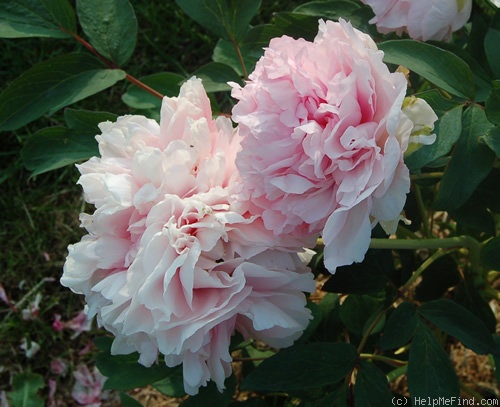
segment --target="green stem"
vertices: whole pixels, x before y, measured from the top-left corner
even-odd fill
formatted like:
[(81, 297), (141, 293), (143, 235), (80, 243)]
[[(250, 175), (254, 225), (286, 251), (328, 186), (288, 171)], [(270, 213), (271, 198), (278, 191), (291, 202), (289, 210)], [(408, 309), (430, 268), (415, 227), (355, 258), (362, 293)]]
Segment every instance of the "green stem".
[(362, 354), (361, 353), (368, 339), (372, 332), (378, 324), (385, 314), (392, 306), (392, 305), (382, 310), (372, 322), (366, 331), (357, 349), (358, 354)]
[(409, 363), (408, 362), (397, 359), (392, 358), (381, 355), (362, 353), (360, 355), (361, 360), (362, 359), (366, 359), (380, 361), (392, 366), (397, 367), (405, 366)]
[(443, 177), (444, 173), (445, 172), (429, 172), (431, 173), (412, 174), (410, 177), (413, 182), (413, 180), (430, 179), (439, 179)]
[(464, 235), (450, 238), (432, 239), (406, 239), (402, 240), (396, 239), (371, 239), (370, 248), (379, 249), (394, 249), (405, 250), (428, 249), (439, 249), (422, 263), (420, 267), (416, 270), (402, 288), (405, 289), (415, 282), (418, 277), (435, 261), (439, 258), (445, 255), (451, 250), (456, 250), (462, 248), (468, 248), (471, 267), (472, 271), (478, 275), (480, 272), (480, 254), (481, 246), (479, 242), (472, 237)]

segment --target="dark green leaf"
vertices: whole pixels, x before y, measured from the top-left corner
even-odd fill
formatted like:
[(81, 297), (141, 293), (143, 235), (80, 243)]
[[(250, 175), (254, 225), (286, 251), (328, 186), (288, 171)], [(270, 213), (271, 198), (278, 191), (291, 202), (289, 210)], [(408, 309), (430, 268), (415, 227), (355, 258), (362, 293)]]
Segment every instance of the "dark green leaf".
[(458, 105), (447, 111), (439, 118), (435, 125), (435, 133), (437, 137), (435, 142), (430, 145), (424, 145), (406, 157), (405, 162), (412, 172), (423, 167), (441, 157), (449, 153), (460, 136), (462, 129), (462, 105)]
[(139, 355), (135, 353), (127, 355), (110, 355), (110, 348), (112, 339), (108, 337), (99, 337), (94, 342), (100, 351), (96, 356), (96, 363), (99, 370), (107, 379), (104, 385), (104, 389), (110, 389), (126, 391), (138, 387), (142, 387), (157, 382), (162, 379), (178, 373), (177, 368), (169, 368), (165, 366), (154, 365), (150, 367), (143, 366), (138, 363)]
[(385, 288), (387, 281), (387, 274), (394, 269), (391, 252), (386, 250), (369, 250), (366, 255), (362, 263), (353, 263), (352, 265), (340, 267), (336, 270), (335, 274), (331, 276), (323, 286), (322, 290), (329, 292), (334, 292), (348, 294), (369, 294), (379, 292)]
[(205, 407), (212, 406), (223, 407), (227, 406), (231, 403), (236, 384), (234, 376), (229, 377), (231, 378), (226, 379), (224, 392), (219, 392), (214, 382), (209, 382), (206, 387), (201, 387), (198, 394), (195, 396), (191, 396), (181, 403), (179, 407)]
[(461, 59), (452, 53), (432, 45), (426, 43), (410, 40), (391, 40), (379, 44), (379, 48), (384, 51), (384, 62), (402, 65), (420, 75), (435, 85), (452, 94), (463, 97), (473, 97), (475, 90), (474, 79), (471, 71), (468, 65)]
[(452, 256), (443, 256), (432, 263), (422, 274), (422, 280), (415, 289), (415, 298), (419, 301), (430, 301), (442, 297), (447, 290), (460, 282), (460, 275), (456, 261)]
[(493, 127), (479, 140), (481, 140), (495, 153), (497, 157), (500, 157), (500, 127), (496, 126), (497, 127)]
[(318, 18), (314, 16), (299, 13), (289, 12), (279, 12), (274, 14), (273, 19), (273, 24), (283, 33), (296, 39), (301, 38), (311, 41), (315, 38), (318, 30)]
[(242, 401), (235, 401), (230, 404), (230, 407), (268, 407), (266, 400), (259, 398), (257, 398), (253, 397), (255, 398), (250, 398), (246, 400)]
[(125, 78), (125, 72), (120, 70), (103, 69), (99, 61), (88, 54), (78, 54), (63, 55), (36, 65), (14, 81), (0, 95), (0, 130), (14, 130), (38, 118), (47, 112), (52, 113), (65, 106), (69, 105), (101, 91), (113, 85), (117, 82)]
[(408, 385), (411, 397), (437, 399), (440, 397), (458, 397), (460, 392), (459, 382), (448, 355), (442, 348), (432, 332), (424, 323), (419, 322), (414, 338), (411, 344), (409, 357), (408, 370)]
[(472, 277), (469, 277), (467, 273), (461, 283), (456, 287), (454, 299), (455, 301), (471, 312), (482, 321), (488, 328), (489, 332), (494, 333), (496, 330), (497, 320), (489, 304), (482, 296)]
[(227, 91), (231, 89), (227, 82), (233, 82), (243, 84), (239, 75), (229, 66), (225, 64), (214, 62), (212, 62), (201, 67), (194, 72), (193, 75), (202, 79), (203, 85), (207, 93), (214, 92)]
[(457, 303), (448, 299), (441, 299), (428, 302), (419, 307), (418, 312), (422, 316), (445, 332), (459, 340), (467, 347), (479, 354), (498, 353), (500, 349), (496, 349), (492, 336), (483, 322), (468, 310)]
[[(177, 96), (182, 83), (186, 78), (183, 76), (175, 73), (167, 72), (162, 72), (140, 78), (140, 81), (162, 94), (170, 97)], [(162, 100), (141, 88), (132, 84), (122, 96), (122, 101), (131, 107), (138, 109), (159, 109), (161, 106)]]
[(348, 407), (348, 392), (349, 390), (346, 384), (342, 384), (339, 388), (325, 396), (315, 404), (315, 407)]
[(349, 331), (357, 335), (361, 335), (369, 322), (369, 320), (377, 315), (380, 310), (380, 302), (374, 298), (366, 295), (349, 295), (340, 307), (340, 316), (342, 321)]
[(70, 32), (76, 32), (76, 22), (73, 10), (67, 0), (12, 0), (12, 1), (0, 1), (0, 37), (6, 38), (39, 37), (66, 38), (70, 35), (61, 29), (61, 27)]
[(184, 397), (186, 393), (184, 389), (183, 376), (182, 366), (178, 366), (171, 369), (171, 371), (168, 376), (156, 382), (152, 383), (152, 386), (163, 394), (168, 396), (177, 398)]
[(356, 380), (354, 388), (354, 398), (356, 407), (369, 407), (388, 406), (392, 405), (392, 396), (386, 376), (373, 363), (363, 360), (362, 360), (357, 371)]
[(194, 20), (223, 39), (231, 41), (232, 40), (241, 41), (245, 35), (249, 28), (250, 21), (260, 8), (261, 0), (175, 0), (181, 9)]
[(491, 122), (495, 124), (500, 125), (500, 80), (496, 80), (492, 82), (492, 88), (490, 93), (486, 101), (486, 114), (488, 118)]
[(32, 172), (32, 175), (36, 175), (72, 164), (78, 161), (87, 159), (98, 154), (97, 143), (95, 139), (95, 133), (90, 135), (60, 127), (51, 127), (40, 130), (31, 137), (24, 145), (21, 151), (22, 158), (26, 168)]
[(337, 20), (341, 17), (348, 20), (354, 11), (359, 9), (362, 6), (358, 3), (350, 0), (316, 0), (297, 6), (293, 11), (297, 13), (320, 17), (332, 20)]
[(415, 332), (418, 320), (416, 316), (416, 307), (413, 303), (403, 302), (391, 313), (384, 328), (384, 333), (380, 340), (380, 346), (383, 350), (394, 349), (404, 346), (411, 340)]
[[(243, 76), (243, 72), (240, 60), (233, 46), (230, 41), (223, 40), (219, 40), (215, 48), (214, 49), (212, 58), (214, 62), (224, 64), (230, 66), (239, 75)], [(252, 71), (257, 61), (263, 53), (263, 49), (259, 48), (255, 49), (254, 44), (250, 44), (246, 45), (244, 44), (239, 47), (247, 73)]]
[(321, 322), (323, 315), (322, 311), (319, 305), (310, 301), (307, 304), (307, 306), (311, 311), (313, 317), (310, 321), (307, 327), (301, 336), (298, 342), (306, 342), (315, 332)]
[(142, 404), (135, 399), (125, 393), (119, 393), (121, 405), (123, 407), (142, 407)]
[(242, 389), (267, 392), (280, 391), (294, 391), (298, 389), (305, 390), (317, 388), (339, 382), (351, 371), (357, 358), (357, 352), (353, 345), (345, 343), (313, 343), (309, 344), (299, 344), (279, 352), (274, 356), (266, 360), (246, 377), (242, 384)]
[(463, 205), (469, 198), (480, 183), (490, 172), (496, 155), (480, 140), (493, 126), (488, 120), (483, 109), (478, 106), (474, 105), (465, 110), (463, 121), (463, 131), (457, 143), (455, 152), (443, 177), (441, 182), (435, 207), (439, 209), (456, 209)]
[(115, 121), (118, 115), (107, 112), (100, 112), (67, 108), (64, 112), (64, 118), (68, 128), (75, 130), (82, 134), (91, 135), (101, 134), (98, 125), (102, 122), (111, 121)]
[(490, 269), (500, 271), (500, 237), (495, 237), (487, 242), (482, 246), (481, 253), (481, 259), (484, 266)]
[(134, 10), (128, 0), (77, 0), (77, 12), (80, 23), (92, 46), (102, 55), (113, 62), (118, 67), (124, 65), (130, 58), (135, 48), (137, 36), (137, 21)]
[(12, 391), (8, 393), (11, 407), (43, 407), (44, 405), (42, 398), (36, 393), (45, 386), (44, 380), (42, 376), (38, 374), (28, 373), (21, 373), (14, 376), (12, 384)]
[(489, 65), (494, 74), (496, 78), (500, 78), (500, 55), (498, 51), (498, 44), (500, 44), (500, 30), (492, 28), (490, 28), (486, 34), (484, 42), (484, 47)]

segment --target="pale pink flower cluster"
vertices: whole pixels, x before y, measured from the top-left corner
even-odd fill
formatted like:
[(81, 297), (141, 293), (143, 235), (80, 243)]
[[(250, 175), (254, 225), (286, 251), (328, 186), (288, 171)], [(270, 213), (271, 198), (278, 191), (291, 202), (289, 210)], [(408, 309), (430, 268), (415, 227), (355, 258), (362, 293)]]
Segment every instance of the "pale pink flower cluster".
[(86, 201), (96, 206), (93, 214), (81, 214), (82, 225), (88, 232), (79, 243), (70, 246), (61, 283), (86, 297), (89, 315), (115, 336), (111, 351), (115, 354), (139, 353), (139, 362), (148, 367), (160, 358), (170, 367), (183, 364), (185, 392), (194, 394), (211, 379), (222, 391), (225, 378), (231, 374), (230, 338), (235, 332), (277, 348), (287, 347), (302, 334), (311, 317), (304, 294), (316, 288), (307, 263), (316, 238), (321, 235), (325, 244), (325, 264), (333, 273), (338, 266), (362, 260), (368, 248), (372, 226), (379, 223), (391, 234), (398, 224), (409, 187), (409, 173), (402, 159), (409, 143), (422, 143), (436, 118), (426, 103), (415, 99), (404, 104), (406, 81), (402, 74), (389, 72), (373, 40), (344, 21), (337, 23), (320, 21), (319, 32), (314, 42), (284, 37), (273, 39), (244, 87), (233, 84), (233, 96), (239, 100), (232, 112), (238, 128), (226, 117), (212, 118), (210, 102), (199, 79), (192, 78), (183, 85), (178, 97), (163, 99), (160, 123), (142, 116), (124, 116), (100, 125), (99, 145), (100, 155), (78, 166)]
[(443, 41), (448, 41), (452, 38), (452, 33), (463, 27), (470, 17), (472, 5), (472, 0), (360, 0), (365, 4), (369, 5), (376, 16), (369, 22), (376, 25), (379, 32), (385, 34), (393, 32), (401, 36), (404, 31), (413, 39), (424, 41), (432, 40)]
[(88, 233), (79, 243), (70, 246), (61, 282), (74, 291), (85, 295), (90, 317), (96, 315), (99, 324), (115, 335), (111, 352), (115, 354), (140, 353), (139, 362), (146, 366), (153, 365), (160, 354), (167, 366), (183, 365), (185, 391), (193, 395), (212, 378), (220, 389), (231, 372), (230, 339), (235, 330), (248, 338), (260, 339), (275, 347), (289, 346), (301, 335), (311, 317), (304, 294), (313, 290), (315, 286), (312, 274), (295, 248), (276, 247), (273, 235), (267, 231), (259, 217), (251, 216), (235, 196), (240, 187), (235, 162), (241, 139), (228, 118), (220, 117), (213, 121), (209, 100), (199, 79), (192, 78), (182, 86), (179, 97), (163, 99), (160, 124), (141, 116), (125, 116), (100, 125), (102, 134), (98, 136), (100, 155), (78, 166), (86, 200), (97, 208), (92, 215), (82, 214), (81, 220)]
[(73, 373), (75, 381), (71, 394), (72, 398), (80, 405), (91, 407), (101, 407), (101, 400), (107, 398), (107, 391), (103, 391), (104, 384), (107, 379), (94, 367), (91, 372), (85, 364), (80, 364)]
[(409, 172), (402, 159), (414, 127), (413, 121), (401, 110), (406, 90), (406, 80), (402, 73), (391, 73), (382, 60), (383, 56), (370, 37), (342, 20), (338, 23), (320, 21), (319, 32), (313, 42), (285, 36), (273, 39), (244, 87), (234, 84), (232, 94), (239, 101), (233, 109), (233, 118), (238, 124), (243, 139), (237, 162), (252, 213), (261, 215), (267, 228), (279, 235), (314, 236), (322, 235), (325, 246), (324, 255), (326, 267), (332, 272), (339, 266), (362, 260), (369, 246), (371, 228), (379, 222), (389, 234), (394, 232), (410, 188)]

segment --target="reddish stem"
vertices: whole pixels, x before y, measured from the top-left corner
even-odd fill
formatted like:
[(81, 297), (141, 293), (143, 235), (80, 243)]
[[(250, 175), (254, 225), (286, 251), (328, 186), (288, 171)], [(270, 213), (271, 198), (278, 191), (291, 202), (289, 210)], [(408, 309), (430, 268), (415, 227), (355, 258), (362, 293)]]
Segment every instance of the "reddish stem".
[[(110, 69), (121, 69), (111, 61), (99, 53), (92, 45), (77, 34), (72, 32), (67, 31), (61, 27), (61, 29), (65, 32), (72, 36), (72, 37), (86, 48), (100, 60)], [(160, 93), (131, 75), (127, 73), (125, 79), (156, 97), (163, 99), (164, 95)]]

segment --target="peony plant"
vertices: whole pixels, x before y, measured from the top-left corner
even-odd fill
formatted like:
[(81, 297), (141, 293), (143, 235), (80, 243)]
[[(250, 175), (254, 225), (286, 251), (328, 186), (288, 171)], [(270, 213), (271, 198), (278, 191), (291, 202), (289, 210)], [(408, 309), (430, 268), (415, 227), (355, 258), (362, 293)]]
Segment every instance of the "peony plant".
[[(4, 37), (41, 36), (71, 38), (91, 53), (63, 55), (35, 66), (0, 93), (0, 130), (14, 130), (127, 79), (131, 83), (122, 98), (133, 114), (67, 109), (61, 119), (66, 127), (41, 129), (23, 144), (23, 162), (36, 176), (75, 162), (85, 200), (90, 206), (79, 216), (85, 234), (80, 241), (69, 245), (60, 284), (85, 297), (85, 331), (94, 317), (106, 337), (96, 338), (98, 371), (80, 366), (74, 373), (73, 398), (81, 404), (99, 405), (112, 389), (119, 391), (124, 404), (137, 406), (133, 390), (150, 384), (168, 396), (182, 398), (181, 405), (272, 405), (334, 406), (399, 405), (426, 400), (486, 397), (460, 380), (446, 350), (456, 342), (499, 363), (500, 348), (491, 301), (498, 301), (498, 207), (499, 65), (495, 47), (500, 30), (497, 7), (489, 1), (389, 2), (342, 0), (303, 3), (290, 12), (277, 13), (269, 24), (255, 24), (261, 1), (177, 0), (179, 8), (218, 39), (211, 62), (191, 73), (161, 73), (138, 79), (125, 70), (134, 52), (137, 27), (134, 10), (128, 0), (76, 1), (76, 10), (63, 0), (57, 4), (33, 2), (29, 25), (22, 22), (23, 5), (0, 6), (0, 32)], [(406, 375), (408, 386), (402, 390), (389, 383)], [(476, 13), (468, 28), (456, 33), (470, 19), (471, 9)], [(50, 398), (55, 401), (56, 386), (52, 379)], [(36, 97), (44, 100), (35, 106), (30, 100)], [(60, 317), (53, 323), (62, 330)]]

